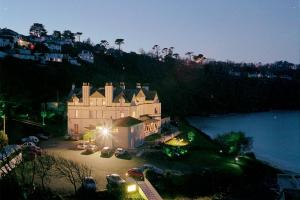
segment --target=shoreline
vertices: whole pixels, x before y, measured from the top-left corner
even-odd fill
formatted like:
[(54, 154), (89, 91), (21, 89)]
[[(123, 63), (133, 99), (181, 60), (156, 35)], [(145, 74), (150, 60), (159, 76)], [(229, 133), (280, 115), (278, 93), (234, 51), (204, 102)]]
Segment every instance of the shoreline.
[[(256, 159), (257, 160), (266, 165), (270, 167), (279, 171), (280, 172), (276, 174), (300, 174), (300, 172), (292, 171), (294, 170), (285, 169), (285, 168), (275, 164), (276, 163), (272, 163), (272, 161), (265, 159), (261, 159), (260, 156), (257, 156)], [(187, 117), (185, 117), (184, 120), (185, 123), (189, 126), (195, 129), (200, 134), (201, 134), (210, 140), (213, 141), (213, 139), (206, 133), (200, 129), (192, 125), (187, 119)], [(237, 114), (237, 115), (242, 113), (232, 113), (231, 116)], [(256, 153), (254, 151), (255, 155), (256, 157)]]

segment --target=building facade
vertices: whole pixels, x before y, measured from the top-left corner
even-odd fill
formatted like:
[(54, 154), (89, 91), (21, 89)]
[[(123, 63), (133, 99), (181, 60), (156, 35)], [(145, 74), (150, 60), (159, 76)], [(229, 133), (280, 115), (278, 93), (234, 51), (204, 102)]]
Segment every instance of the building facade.
[(145, 137), (153, 133), (157, 133), (160, 129), (161, 121), (161, 105), (156, 91), (149, 90), (149, 86), (142, 86), (138, 82), (135, 89), (129, 89), (125, 88), (125, 84), (122, 82), (115, 88), (112, 83), (106, 83), (104, 88), (94, 88), (88, 83), (83, 83), (81, 90), (73, 87), (68, 104), (68, 131), (70, 135), (81, 135), (90, 130), (97, 131), (97, 128), (105, 128), (109, 130), (112, 137), (112, 144), (126, 148), (133, 148), (141, 144), (144, 138)]

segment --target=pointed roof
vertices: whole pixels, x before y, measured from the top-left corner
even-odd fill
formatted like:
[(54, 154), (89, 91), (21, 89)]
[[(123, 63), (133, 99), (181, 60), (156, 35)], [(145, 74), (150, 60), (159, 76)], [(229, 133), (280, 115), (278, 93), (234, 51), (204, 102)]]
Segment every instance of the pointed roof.
[(92, 98), (104, 98), (105, 96), (104, 95), (100, 93), (101, 92), (97, 90), (91, 95), (89, 96)]

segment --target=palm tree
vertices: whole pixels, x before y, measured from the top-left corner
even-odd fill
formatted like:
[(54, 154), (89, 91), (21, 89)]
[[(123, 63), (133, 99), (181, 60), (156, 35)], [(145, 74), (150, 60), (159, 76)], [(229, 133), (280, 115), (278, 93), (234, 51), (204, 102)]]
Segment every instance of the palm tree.
[(154, 45), (152, 48), (152, 49), (155, 53), (156, 55), (157, 60), (159, 57), (160, 46), (158, 45)]
[(121, 49), (120, 48), (123, 43), (124, 45), (124, 39), (116, 39), (115, 42), (115, 44), (119, 46), (119, 52), (121, 52)]
[(190, 61), (192, 60), (192, 58), (193, 52), (187, 52), (184, 54), (188, 56)]

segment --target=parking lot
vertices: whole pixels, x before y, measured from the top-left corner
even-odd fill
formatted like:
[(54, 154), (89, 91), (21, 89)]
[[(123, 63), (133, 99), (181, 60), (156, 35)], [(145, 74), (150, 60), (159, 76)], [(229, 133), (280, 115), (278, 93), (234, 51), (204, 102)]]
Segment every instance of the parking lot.
[[(116, 173), (120, 175), (121, 177), (125, 179), (125, 174), (128, 169), (141, 166), (146, 163), (146, 161), (137, 157), (133, 156), (131, 160), (120, 159), (115, 157), (114, 154), (111, 158), (106, 158), (100, 157), (100, 153), (99, 151), (95, 153), (87, 155), (83, 154), (83, 151), (73, 149), (78, 142), (74, 141), (66, 141), (62, 138), (52, 138), (48, 140), (40, 142), (40, 145), (44, 151), (57, 156), (61, 156), (67, 159), (73, 160), (79, 163), (86, 164), (92, 171), (92, 176), (96, 179), (97, 185), (97, 189), (101, 190), (105, 189), (106, 185), (106, 174)], [(67, 192), (72, 191), (72, 187), (69, 183), (65, 184), (57, 184), (57, 181), (63, 181), (61, 180), (51, 180), (50, 186), (54, 189), (61, 191)]]

